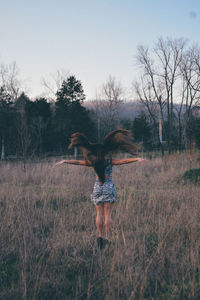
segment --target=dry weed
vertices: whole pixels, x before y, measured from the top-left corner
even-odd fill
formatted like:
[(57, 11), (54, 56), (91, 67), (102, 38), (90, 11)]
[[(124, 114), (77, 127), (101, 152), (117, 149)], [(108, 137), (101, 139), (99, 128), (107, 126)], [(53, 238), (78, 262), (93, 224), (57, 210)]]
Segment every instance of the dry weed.
[(101, 300), (134, 299), (199, 299), (200, 293), (199, 259), (200, 243), (200, 203), (199, 198), (200, 186), (185, 183), (181, 178), (185, 171), (199, 164), (196, 156), (176, 154), (167, 157), (154, 159), (145, 165), (136, 164), (114, 167), (114, 179), (118, 192), (118, 201), (113, 210), (112, 246), (101, 253), (96, 246), (95, 207), (90, 201), (90, 196), (95, 178), (94, 172), (89, 168), (66, 165), (54, 168), (52, 162), (28, 163), (25, 171), (20, 163), (0, 163), (0, 211), (1, 215), (0, 232), (1, 247), (0, 256), (0, 299), (97, 299)]

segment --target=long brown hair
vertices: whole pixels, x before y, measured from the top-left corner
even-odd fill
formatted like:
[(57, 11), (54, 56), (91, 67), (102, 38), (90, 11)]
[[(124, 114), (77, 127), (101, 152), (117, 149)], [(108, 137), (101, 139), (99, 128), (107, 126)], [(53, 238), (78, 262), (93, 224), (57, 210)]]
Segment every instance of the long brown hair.
[(92, 157), (95, 157), (91, 159), (91, 155), (89, 155), (88, 160), (90, 160), (95, 171), (98, 176), (101, 183), (103, 184), (105, 180), (105, 174), (106, 162), (104, 148), (102, 144), (95, 144), (94, 146), (93, 144), (92, 151), (93, 149)]
[[(105, 169), (107, 165), (107, 161), (106, 157), (114, 152), (121, 150), (129, 153), (135, 156), (135, 151), (137, 148), (131, 141), (131, 132), (127, 130), (123, 129), (119, 129), (111, 132), (106, 135), (104, 139), (104, 144), (93, 144), (89, 142), (84, 134), (77, 132), (71, 135), (71, 142), (68, 148), (70, 149), (74, 146), (78, 147), (82, 150), (85, 161), (90, 161), (95, 171), (98, 176), (101, 183), (105, 182)], [(111, 159), (111, 155), (109, 158)]]

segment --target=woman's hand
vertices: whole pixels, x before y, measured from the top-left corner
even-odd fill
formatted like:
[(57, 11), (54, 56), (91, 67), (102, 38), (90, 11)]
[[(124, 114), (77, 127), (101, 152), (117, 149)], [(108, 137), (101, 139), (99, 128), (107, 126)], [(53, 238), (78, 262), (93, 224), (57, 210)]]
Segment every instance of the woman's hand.
[(147, 160), (142, 158), (138, 158), (138, 162), (143, 163), (141, 164), (145, 164), (147, 161)]
[(64, 161), (66, 160), (63, 160), (58, 162), (54, 165), (57, 166), (58, 166), (66, 162)]

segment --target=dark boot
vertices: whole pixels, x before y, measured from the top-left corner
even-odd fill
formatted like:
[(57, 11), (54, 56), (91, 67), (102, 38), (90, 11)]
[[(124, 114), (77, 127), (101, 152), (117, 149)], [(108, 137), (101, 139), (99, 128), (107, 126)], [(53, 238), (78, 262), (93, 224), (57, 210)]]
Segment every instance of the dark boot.
[(97, 242), (98, 248), (102, 250), (103, 248), (103, 238), (102, 237), (98, 237), (97, 240)]
[(103, 248), (108, 247), (112, 244), (111, 243), (109, 240), (105, 239), (103, 239)]

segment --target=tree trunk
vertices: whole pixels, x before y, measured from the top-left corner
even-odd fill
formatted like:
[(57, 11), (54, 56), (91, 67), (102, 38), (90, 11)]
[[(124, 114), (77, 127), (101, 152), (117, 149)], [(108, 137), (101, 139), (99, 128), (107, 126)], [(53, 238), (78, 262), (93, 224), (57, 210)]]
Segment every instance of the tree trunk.
[(181, 117), (182, 116), (178, 115), (178, 147), (180, 152), (182, 149), (182, 128), (181, 121)]
[(163, 143), (162, 136), (162, 118), (161, 111), (159, 111), (159, 137), (160, 145), (161, 149), (162, 157), (164, 156), (164, 151), (162, 141)]
[(78, 153), (78, 148), (76, 147), (74, 147), (74, 158), (77, 159)]
[(4, 137), (2, 137), (2, 141), (1, 154), (1, 160), (4, 160), (5, 158), (5, 148)]

